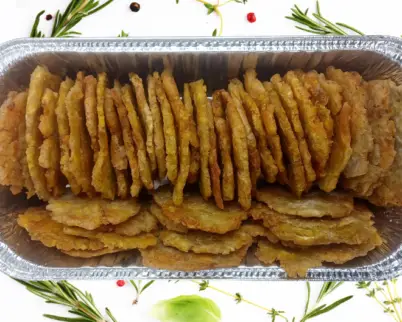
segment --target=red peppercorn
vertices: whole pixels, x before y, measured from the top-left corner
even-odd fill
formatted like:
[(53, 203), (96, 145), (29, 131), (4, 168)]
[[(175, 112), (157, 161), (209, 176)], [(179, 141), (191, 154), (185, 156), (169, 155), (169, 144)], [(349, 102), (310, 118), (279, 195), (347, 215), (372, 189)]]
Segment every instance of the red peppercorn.
[(51, 20), (53, 17), (51, 14), (47, 14), (46, 17), (45, 17), (47, 21)]
[(252, 12), (251, 12), (247, 14), (247, 20), (251, 23), (257, 22), (256, 21), (256, 15)]
[(125, 281), (123, 280), (118, 280), (116, 283), (118, 287), (123, 287), (125, 285)]

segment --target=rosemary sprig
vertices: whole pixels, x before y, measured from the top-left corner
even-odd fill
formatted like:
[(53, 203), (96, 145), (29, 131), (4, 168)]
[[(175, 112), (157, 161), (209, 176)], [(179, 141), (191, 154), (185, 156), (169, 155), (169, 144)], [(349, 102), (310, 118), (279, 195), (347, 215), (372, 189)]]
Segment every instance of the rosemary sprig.
[[(68, 312), (77, 317), (74, 318), (46, 314), (42, 315), (49, 319), (60, 321), (73, 322), (108, 322), (108, 320), (102, 315), (97, 307), (91, 294), (87, 292), (82, 291), (70, 283), (66, 281), (55, 282), (49, 281), (28, 282), (20, 280), (15, 280), (26, 287), (26, 289), (35, 295), (40, 297), (46, 300), (46, 303), (62, 305), (70, 309)], [(106, 314), (112, 322), (118, 322), (107, 307), (105, 310)]]
[(330, 294), (336, 289), (344, 283), (342, 282), (324, 282), (324, 283), (320, 291), (315, 304), (310, 309), (309, 307), (310, 299), (311, 295), (309, 282), (307, 282), (307, 299), (306, 303), (304, 316), (301, 318), (300, 322), (304, 322), (311, 319), (316, 316), (321, 315), (330, 311), (334, 309), (340, 305), (350, 300), (354, 296), (348, 296), (340, 299), (336, 301), (329, 305), (325, 304), (319, 305), (326, 296)]
[[(56, 14), (51, 33), (50, 37), (72, 37), (82, 34), (72, 29), (84, 18), (94, 14), (109, 5), (114, 0), (109, 0), (102, 4), (95, 0), (71, 0), (64, 12), (58, 10)], [(44, 11), (40, 11), (37, 15), (32, 28), (30, 36), (33, 37), (44, 37), (45, 35), (38, 28), (41, 16), (43, 15)]]
[(323, 16), (321, 12), (319, 1), (317, 0), (316, 3), (316, 12), (312, 14), (312, 18), (308, 16), (309, 9), (302, 10), (296, 5), (291, 9), (292, 13), (291, 16), (286, 16), (287, 19), (294, 21), (303, 26), (296, 25), (296, 28), (310, 33), (321, 35), (348, 35), (350, 31), (360, 35), (364, 35), (361, 31), (347, 24), (338, 22), (334, 23), (330, 21)]
[[(358, 282), (356, 285), (358, 289), (363, 289), (367, 291), (366, 296), (374, 299), (380, 306), (384, 312), (388, 314), (397, 322), (402, 322), (402, 299), (398, 294), (396, 286), (397, 281), (398, 280), (394, 279), (390, 281), (384, 281), (381, 286), (376, 282), (373, 283), (369, 282)], [(390, 284), (392, 284), (392, 290)]]
[(142, 281), (140, 280), (137, 282), (133, 280), (130, 280), (130, 282), (135, 289), (136, 291), (136, 296), (132, 303), (133, 305), (138, 303), (140, 295), (156, 281), (154, 280), (152, 280), (148, 282), (143, 286), (142, 285)]
[(221, 4), (219, 0), (217, 4), (212, 4), (208, 2), (205, 0), (195, 0), (203, 4), (207, 10), (207, 15), (209, 15), (213, 13), (217, 14), (220, 20), (220, 24), (219, 29), (217, 28), (213, 30), (212, 36), (221, 36), (223, 32), (223, 16), (219, 8), (233, 2), (235, 3), (246, 4), (248, 0), (228, 0), (224, 2), (222, 2)]

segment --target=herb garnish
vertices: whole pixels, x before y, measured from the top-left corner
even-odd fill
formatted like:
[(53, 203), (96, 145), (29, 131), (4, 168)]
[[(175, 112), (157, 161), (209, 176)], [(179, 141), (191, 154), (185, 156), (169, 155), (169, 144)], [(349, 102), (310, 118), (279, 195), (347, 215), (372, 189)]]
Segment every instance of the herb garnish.
[(212, 36), (221, 36), (223, 32), (223, 16), (219, 8), (232, 2), (243, 4), (246, 4), (248, 0), (228, 0), (222, 3), (221, 4), (219, 0), (217, 4), (212, 4), (204, 0), (195, 0), (203, 4), (207, 10), (207, 15), (209, 15), (213, 12), (217, 14), (220, 20), (220, 24), (219, 29), (214, 29)]
[(402, 322), (402, 298), (398, 295), (396, 283), (397, 283), (397, 279), (393, 279), (390, 281), (384, 281), (381, 286), (376, 282), (373, 283), (369, 282), (358, 282), (356, 285), (358, 289), (364, 289), (367, 291), (366, 296), (374, 299), (378, 303), (385, 313), (389, 314), (397, 322)]
[(136, 291), (136, 296), (132, 303), (133, 305), (138, 303), (140, 295), (156, 281), (154, 280), (152, 280), (148, 282), (143, 286), (142, 285), (141, 286), (142, 282), (140, 279), (138, 282), (133, 281), (135, 280), (130, 280), (131, 285), (132, 284)]
[(296, 28), (310, 33), (322, 35), (348, 35), (348, 31), (351, 31), (355, 33), (360, 35), (364, 35), (361, 31), (344, 23), (340, 23), (338, 22), (334, 23), (323, 17), (320, 9), (320, 5), (318, 0), (317, 0), (316, 5), (316, 12), (312, 13), (313, 19), (308, 16), (309, 8), (303, 11), (296, 5), (291, 9), (292, 13), (291, 16), (286, 16), (285, 18), (296, 22), (306, 27), (302, 27), (297, 25)]
[(119, 33), (118, 37), (121, 38), (129, 37), (129, 35), (130, 34), (126, 33), (123, 29), (120, 34)]
[[(95, 303), (91, 294), (87, 292), (83, 292), (72, 284), (66, 281), (53, 282), (51, 281), (36, 281), (30, 282), (19, 280), (15, 280), (25, 286), (28, 291), (46, 300), (46, 303), (62, 305), (69, 308), (69, 313), (76, 316), (75, 318), (58, 316), (47, 314), (42, 315), (49, 319), (60, 321), (73, 322), (73, 321), (100, 322), (108, 322), (100, 312)], [(112, 322), (117, 322), (117, 321), (108, 308), (105, 308), (105, 312)]]
[[(82, 33), (72, 30), (82, 19), (91, 15), (101, 10), (113, 2), (113, 0), (109, 0), (102, 4), (95, 0), (71, 0), (71, 1), (63, 13), (58, 10), (55, 17), (52, 30), (50, 37), (73, 37), (81, 34)], [(37, 15), (32, 28), (30, 35), (30, 37), (45, 37), (44, 33), (39, 30), (38, 29), (40, 18), (43, 15), (44, 11), (40, 11)]]

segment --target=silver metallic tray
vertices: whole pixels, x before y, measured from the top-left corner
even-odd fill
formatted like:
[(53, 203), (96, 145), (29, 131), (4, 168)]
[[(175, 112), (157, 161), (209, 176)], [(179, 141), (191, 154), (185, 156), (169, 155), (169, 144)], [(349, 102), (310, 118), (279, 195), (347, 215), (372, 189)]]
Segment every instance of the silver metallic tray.
[[(402, 85), (402, 40), (390, 37), (369, 36), (365, 37), (290, 37), (244, 38), (160, 39), (28, 39), (16, 40), (0, 45), (0, 101), (4, 99), (9, 91), (27, 87), (30, 73), (37, 64), (44, 64), (54, 73), (74, 75), (79, 69), (91, 73), (106, 71), (112, 77), (125, 81), (129, 71), (134, 71), (145, 77), (150, 71), (161, 70), (164, 58), (168, 57), (174, 66), (176, 79), (179, 84), (203, 77), (210, 90), (226, 87), (228, 79), (241, 75), (243, 67), (256, 66), (260, 79), (267, 80), (272, 74), (297, 68), (322, 70), (331, 65), (346, 70), (357, 70), (367, 79), (390, 78)], [(32, 205), (36, 201), (26, 201), (24, 196), (14, 196), (5, 188), (0, 188), (0, 271), (17, 278), (38, 280), (49, 279), (124, 279), (135, 278), (180, 279), (184, 278), (262, 280), (286, 280), (287, 276), (283, 270), (275, 266), (263, 267), (250, 252), (242, 266), (236, 268), (220, 269), (187, 273), (150, 269), (142, 266), (140, 256), (136, 251), (104, 256), (93, 259), (76, 259), (31, 241), (26, 233), (16, 225), (16, 212)], [(393, 278), (402, 273), (402, 209), (374, 209), (376, 225), (386, 242), (384, 247), (371, 252), (368, 256), (354, 260), (343, 266), (328, 266), (310, 270), (306, 279), (313, 280), (377, 280)]]

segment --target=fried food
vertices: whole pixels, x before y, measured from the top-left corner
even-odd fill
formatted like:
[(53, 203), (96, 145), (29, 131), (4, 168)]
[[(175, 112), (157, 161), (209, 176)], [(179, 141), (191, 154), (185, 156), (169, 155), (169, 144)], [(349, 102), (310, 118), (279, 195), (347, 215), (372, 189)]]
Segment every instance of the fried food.
[(99, 250), (104, 248), (104, 244), (98, 240), (94, 240), (78, 237), (68, 235), (63, 232), (63, 225), (53, 220), (52, 219), (49, 212), (41, 208), (30, 208), (19, 216), (17, 220), (18, 225), (25, 229), (33, 240), (38, 240), (47, 247), (56, 247), (56, 248), (64, 251), (79, 250)]
[(270, 150), (268, 148), (266, 136), (261, 118), (261, 114), (257, 105), (251, 96), (245, 91), (242, 83), (237, 79), (233, 79), (230, 84), (236, 88), (240, 96), (245, 111), (249, 122), (251, 124), (254, 135), (257, 142), (257, 146), (261, 161), (261, 167), (265, 177), (266, 181), (272, 183), (276, 181), (276, 177), (278, 173), (278, 169), (276, 165)]
[(75, 181), (81, 187), (81, 191), (86, 193), (89, 197), (95, 193), (91, 184), (91, 177), (93, 164), (92, 159), (92, 152), (90, 146), (90, 140), (85, 128), (84, 117), (84, 94), (83, 73), (79, 72), (77, 76), (76, 82), (67, 95), (66, 100), (66, 108), (70, 127), (69, 148), (71, 152), (70, 157), (70, 172), (75, 176)]
[(340, 218), (350, 215), (354, 207), (353, 197), (347, 193), (341, 192), (333, 192), (329, 194), (321, 191), (314, 191), (307, 194), (300, 199), (281, 187), (275, 186), (267, 186), (257, 191), (256, 199), (261, 202), (265, 203), (270, 209), (283, 214), (309, 218), (318, 218), (326, 216), (329, 216), (333, 218)]
[(166, 153), (166, 158), (167, 178), (171, 181), (169, 182), (175, 183), (177, 178), (178, 172), (177, 140), (174, 119), (171, 106), (165, 93), (159, 74), (155, 72), (153, 76), (155, 80), (156, 92), (157, 98), (159, 102), (161, 108), (163, 123), (163, 130), (165, 139)]
[(331, 111), (329, 107), (327, 108), (329, 101), (329, 97), (326, 92), (321, 86), (319, 79), (319, 74), (315, 71), (310, 71), (306, 73), (303, 73), (299, 76), (303, 83), (306, 89), (310, 96), (312, 103), (316, 106), (317, 110), (317, 114), (322, 123), (327, 134), (329, 149), (331, 149), (332, 144), (332, 140), (334, 132), (334, 123), (333, 119), (331, 115)]
[(338, 115), (343, 106), (343, 95), (342, 97), (343, 90), (341, 86), (337, 83), (334, 81), (326, 79), (324, 74), (319, 74), (319, 82), (322, 88), (324, 89), (328, 96), (328, 106), (331, 112), (332, 116)]
[(259, 241), (256, 256), (262, 263), (269, 265), (277, 261), (280, 261), (280, 266), (284, 269), (290, 278), (302, 277), (306, 277), (307, 271), (311, 268), (322, 266), (323, 261), (338, 264), (343, 264), (357, 257), (365, 256), (369, 252), (382, 244), (382, 238), (375, 232), (366, 243), (359, 245), (347, 245), (343, 244), (324, 246), (317, 246), (300, 249), (293, 249), (287, 248), (279, 244), (274, 244), (263, 240)]
[(114, 232), (121, 235), (128, 236), (135, 236), (145, 232), (146, 233), (154, 231), (158, 229), (158, 221), (156, 217), (147, 209), (141, 209), (139, 214), (131, 218), (126, 221), (119, 224), (114, 227)]
[(281, 240), (292, 242), (297, 245), (306, 246), (334, 244), (342, 243), (352, 245), (364, 243), (376, 230), (373, 226), (373, 221), (371, 220), (372, 214), (368, 209), (358, 204), (350, 215), (342, 218), (336, 219), (301, 218), (294, 216), (283, 215), (275, 211), (264, 205), (259, 204), (251, 209), (250, 213), (254, 220), (263, 220), (264, 226), (271, 230), (271, 232)]
[(170, 231), (185, 233), (189, 230), (184, 226), (178, 223), (178, 224), (171, 220), (166, 216), (163, 214), (162, 210), (156, 203), (152, 203), (150, 209), (151, 213), (157, 218), (161, 225), (168, 229)]
[(97, 192), (101, 193), (103, 198), (114, 200), (116, 191), (116, 184), (111, 162), (110, 157), (108, 138), (108, 135), (106, 127), (105, 112), (104, 113), (105, 105), (105, 93), (107, 85), (107, 75), (103, 73), (98, 74), (97, 90), (97, 103), (98, 125), (98, 135), (100, 151), (99, 152), (93, 168), (92, 177), (92, 184)]
[(151, 190), (153, 189), (153, 183), (151, 169), (148, 159), (147, 154), (144, 137), (144, 132), (139, 118), (134, 105), (134, 99), (132, 91), (129, 85), (124, 85), (121, 90), (121, 96), (124, 104), (126, 108), (128, 114), (128, 118), (131, 126), (131, 133), (136, 147), (139, 170), (141, 180), (146, 189)]
[(100, 149), (99, 145), (98, 136), (98, 125), (97, 102), (97, 80), (94, 76), (90, 75), (84, 78), (84, 86), (85, 88), (84, 99), (85, 117), (87, 130), (90, 137), (92, 152), (93, 150), (94, 160), (96, 161)]
[(213, 92), (212, 106), (211, 107), (213, 115), (214, 120), (214, 124), (219, 145), (220, 158), (222, 166), (222, 195), (224, 201), (230, 201), (234, 199), (235, 184), (233, 164), (231, 155), (232, 153), (232, 148), (230, 130), (229, 125), (225, 118), (225, 115), (221, 99), (219, 92)]
[(329, 157), (329, 146), (327, 134), (321, 121), (318, 117), (316, 108), (312, 103), (307, 92), (294, 72), (290, 71), (284, 76), (284, 80), (289, 84), (292, 89), (295, 98), (297, 102), (302, 124), (305, 131), (310, 152), (311, 152), (312, 161), (317, 177), (320, 178), (324, 176), (327, 162)]
[(221, 171), (220, 166), (218, 162), (217, 139), (214, 123), (213, 109), (212, 105), (216, 104), (220, 104), (220, 97), (214, 96), (212, 102), (210, 107), (209, 105), (207, 111), (208, 115), (209, 135), (210, 142), (209, 165), (212, 187), (212, 192), (216, 204), (220, 209), (224, 209), (223, 199), (222, 198), (221, 183), (220, 179), (221, 175)]
[(211, 180), (209, 171), (208, 167), (209, 163), (210, 143), (209, 133), (208, 108), (208, 100), (206, 94), (206, 87), (203, 80), (198, 80), (198, 81), (190, 83), (190, 89), (191, 93), (195, 106), (196, 117), (197, 123), (197, 130), (199, 138), (200, 144), (200, 188), (201, 194), (206, 201), (212, 195)]
[(366, 106), (368, 120), (370, 124), (373, 136), (373, 150), (369, 153), (368, 158), (369, 163), (367, 173), (362, 176), (343, 180), (342, 182), (343, 188), (353, 191), (357, 196), (364, 197), (370, 196), (373, 192), (375, 188), (381, 184), (381, 180), (386, 174), (389, 169), (392, 165), (396, 154), (395, 147), (395, 122), (391, 119), (393, 112), (392, 107), (390, 104), (390, 81), (377, 80), (368, 82), (365, 86), (368, 96), (368, 103)]
[(242, 221), (246, 219), (247, 215), (246, 211), (241, 210), (237, 205), (231, 204), (227, 205), (224, 210), (219, 209), (211, 202), (206, 202), (201, 196), (192, 194), (186, 194), (184, 200), (183, 204), (179, 207), (174, 206), (171, 200), (171, 192), (166, 189), (160, 189), (153, 194), (154, 200), (162, 209), (163, 214), (176, 224), (180, 224), (190, 229), (197, 229), (203, 231), (220, 234), (224, 234), (230, 231), (238, 229), (240, 226)]
[(158, 240), (153, 234), (148, 233), (144, 233), (134, 236), (124, 236), (114, 233), (101, 233), (97, 235), (97, 239), (103, 243), (106, 247), (111, 248), (118, 248), (122, 250), (137, 249), (144, 249), (148, 247), (156, 245)]
[(183, 96), (183, 101), (185, 109), (186, 109), (189, 116), (189, 121), (190, 141), (190, 145), (194, 148), (199, 148), (200, 145), (198, 136), (196, 124), (194, 118), (194, 110), (191, 97), (190, 87), (188, 83), (184, 83)]
[(197, 182), (199, 176), (200, 164), (200, 148), (199, 150), (200, 145), (197, 133), (197, 129), (194, 118), (194, 110), (191, 96), (190, 87), (188, 83), (184, 84), (183, 100), (184, 106), (188, 114), (189, 120), (190, 142), (190, 165), (188, 177), (188, 182), (193, 183)]
[(104, 249), (96, 250), (78, 250), (62, 251), (63, 253), (73, 257), (82, 258), (90, 258), (102, 256), (108, 254), (116, 253), (119, 252), (123, 251), (123, 249), (115, 248), (102, 248)]
[[(288, 183), (292, 191), (299, 197), (307, 188), (306, 177), (309, 177), (308, 181), (309, 181), (316, 177), (311, 165), (311, 158), (304, 137), (301, 138), (301, 134), (299, 131), (299, 137), (296, 137), (293, 122), (300, 125), (300, 120), (298, 116), (297, 106), (293, 106), (296, 104), (292, 97), (292, 92), (288, 85), (281, 81), (279, 75), (275, 75), (272, 79), (273, 83), (268, 82), (264, 82), (264, 86), (275, 109), (275, 117), (278, 123), (279, 132), (284, 143), (283, 146), (285, 154), (290, 163), (289, 168), (289, 178)], [(281, 96), (284, 103), (283, 106), (278, 95), (274, 89), (274, 84), (280, 94), (282, 92)], [(291, 117), (288, 118), (287, 113), (289, 116), (293, 116), (294, 120), (292, 121)], [(300, 152), (304, 150), (304, 154)]]
[[(25, 108), (27, 100), (27, 93), (23, 92), (18, 94), (15, 92), (10, 92), (7, 98), (0, 108), (0, 136), (2, 144), (0, 151), (0, 184), (9, 186), (13, 194), (17, 194), (21, 192), (25, 184), (23, 173), (23, 159), (25, 156), (24, 142), (21, 142), (22, 138), (25, 142), (24, 134), (25, 122)], [(31, 188), (31, 192), (27, 192), (32, 194), (32, 185)]]
[(283, 155), (280, 142), (280, 139), (277, 133), (277, 127), (275, 117), (275, 106), (270, 101), (270, 99), (264, 88), (263, 84), (257, 79), (257, 75), (255, 69), (248, 69), (244, 75), (244, 81), (246, 90), (255, 101), (259, 109), (265, 130), (268, 143), (278, 169), (278, 178), (282, 184), (286, 184), (288, 180), (287, 179), (286, 169), (284, 164)]
[(252, 194), (254, 195), (256, 190), (257, 182), (261, 175), (261, 162), (259, 152), (257, 148), (257, 141), (250, 124), (243, 106), (241, 95), (239, 87), (239, 82), (241, 87), (244, 91), (242, 84), (238, 79), (230, 81), (228, 88), (230, 94), (233, 100), (234, 104), (241, 119), (246, 133), (247, 145), (249, 157), (249, 163), (250, 175), (252, 186)]
[(155, 153), (156, 160), (158, 172), (158, 177), (161, 181), (165, 178), (167, 169), (166, 168), (166, 161), (165, 142), (163, 128), (163, 124), (161, 112), (157, 99), (156, 92), (155, 78), (151, 75), (148, 75), (147, 80), (147, 85), (148, 99), (153, 121), (153, 134)]
[(236, 231), (221, 235), (195, 231), (182, 234), (166, 230), (160, 233), (159, 238), (165, 247), (166, 246), (173, 247), (183, 252), (187, 252), (191, 251), (195, 253), (220, 254), (227, 255), (243, 247), (248, 246), (252, 243), (252, 237), (244, 232)]
[(247, 144), (246, 133), (240, 117), (235, 107), (235, 104), (227, 91), (222, 90), (220, 93), (225, 104), (226, 116), (230, 129), (232, 138), (234, 159), (237, 173), (237, 194), (239, 203), (243, 209), (249, 209), (251, 205), (251, 191), (252, 187), (249, 169), (249, 163), (247, 149)]
[(148, 156), (152, 173), (156, 172), (157, 167), (155, 151), (154, 142), (154, 127), (152, 115), (151, 110), (148, 104), (146, 99), (145, 92), (142, 80), (137, 74), (131, 73), (130, 72), (129, 77), (133, 86), (136, 98), (139, 113), (142, 123), (144, 129), (145, 127), (145, 139), (146, 149)]
[[(183, 190), (186, 184), (189, 173), (190, 167), (190, 141), (189, 120), (189, 116), (183, 104), (180, 99), (177, 100), (178, 95), (178, 91), (175, 82), (171, 86), (174, 90), (174, 95), (170, 94), (172, 105), (174, 104), (178, 106), (179, 120), (178, 126), (179, 128), (179, 134), (178, 138), (179, 142), (179, 172), (175, 184), (173, 194), (173, 202), (177, 205), (181, 205), (183, 201)], [(169, 88), (169, 91), (173, 90)]]
[(326, 76), (331, 80), (335, 81), (343, 88), (343, 96), (346, 102), (350, 105), (352, 110), (351, 117), (352, 154), (346, 167), (343, 172), (343, 175), (347, 178), (351, 178), (363, 175), (367, 173), (369, 164), (368, 155), (373, 149), (373, 139), (372, 130), (368, 121), (367, 112), (365, 107), (367, 98), (366, 92), (364, 88), (361, 84), (361, 77), (356, 77), (356, 74), (349, 73), (345, 73), (340, 70), (333, 67), (329, 67), (326, 72)]
[(124, 146), (123, 137), (119, 119), (117, 114), (112, 96), (110, 89), (105, 89), (105, 103), (104, 107), (106, 123), (110, 134), (110, 150), (111, 162), (115, 172), (117, 187), (117, 196), (124, 199), (128, 196), (128, 188), (127, 169), (128, 165), (126, 153)]
[(43, 113), (40, 117), (40, 121), (39, 128), (44, 140), (40, 148), (39, 160), (39, 164), (41, 167), (46, 169), (45, 174), (46, 181), (48, 192), (52, 194), (55, 197), (61, 196), (64, 191), (60, 170), (60, 156), (59, 139), (57, 129), (56, 107), (58, 96), (58, 94), (47, 88), (44, 92), (42, 99), (42, 103)]
[(253, 223), (246, 223), (241, 226), (238, 231), (249, 235), (254, 238), (260, 237), (264, 237), (268, 239), (271, 243), (277, 243), (280, 241), (279, 240), (270, 230), (263, 226), (259, 224)]
[(39, 120), (41, 109), (41, 100), (45, 89), (49, 88), (53, 90), (57, 90), (61, 81), (50, 73), (46, 67), (37, 66), (31, 75), (27, 101), (25, 118), (26, 122), (26, 154), (29, 172), (37, 194), (40, 199), (47, 200), (51, 197), (47, 190), (46, 185), (45, 170), (39, 166), (39, 148), (42, 142), (41, 135), (39, 129)]
[(129, 200), (122, 200), (110, 201), (98, 198), (89, 199), (79, 198), (70, 195), (66, 195), (59, 199), (51, 199), (46, 207), (47, 210), (51, 212), (50, 215), (53, 220), (69, 226), (77, 226), (89, 230), (93, 230), (103, 225), (111, 224), (116, 225), (121, 223), (136, 215), (140, 212), (141, 206), (138, 202), (133, 199)]
[(386, 176), (381, 181), (381, 185), (375, 189), (372, 195), (368, 198), (371, 203), (380, 206), (402, 206), (402, 197), (400, 193), (402, 190), (402, 127), (402, 86), (397, 86), (390, 82), (390, 97), (393, 114), (393, 120), (395, 123), (396, 130), (395, 137), (395, 145), (396, 155), (393, 163)]
[(325, 177), (321, 178), (318, 182), (320, 189), (325, 191), (330, 192), (336, 188), (340, 176), (348, 163), (349, 159), (352, 154), (350, 125), (351, 115), (351, 106), (347, 103), (344, 104), (338, 115), (334, 116), (335, 122), (335, 127), (334, 129), (335, 133), (333, 145), (332, 145), (330, 158), (327, 167)]
[(137, 197), (141, 191), (142, 185), (137, 157), (131, 132), (130, 122), (129, 121), (127, 111), (122, 100), (121, 93), (121, 87), (119, 82), (115, 80), (114, 88), (111, 90), (111, 94), (116, 107), (121, 127), (124, 146), (126, 154), (130, 168), (132, 183), (130, 189), (130, 195), (133, 197)]
[(60, 86), (56, 110), (57, 123), (58, 127), (58, 131), (60, 143), (60, 169), (62, 173), (67, 179), (73, 194), (77, 195), (81, 192), (81, 188), (76, 180), (74, 175), (71, 171), (70, 166), (70, 155), (71, 153), (69, 144), (70, 138), (70, 129), (67, 110), (66, 104), (66, 100), (67, 96), (71, 89), (74, 85), (74, 81), (67, 77), (61, 84)]
[(143, 265), (152, 268), (173, 270), (188, 271), (206, 270), (207, 269), (230, 267), (239, 266), (246, 255), (248, 247), (244, 247), (230, 254), (226, 255), (202, 254), (196, 254), (192, 252), (185, 253), (170, 247), (163, 246), (162, 244), (157, 244), (155, 247), (151, 247), (144, 250), (140, 250), (143, 260)]

